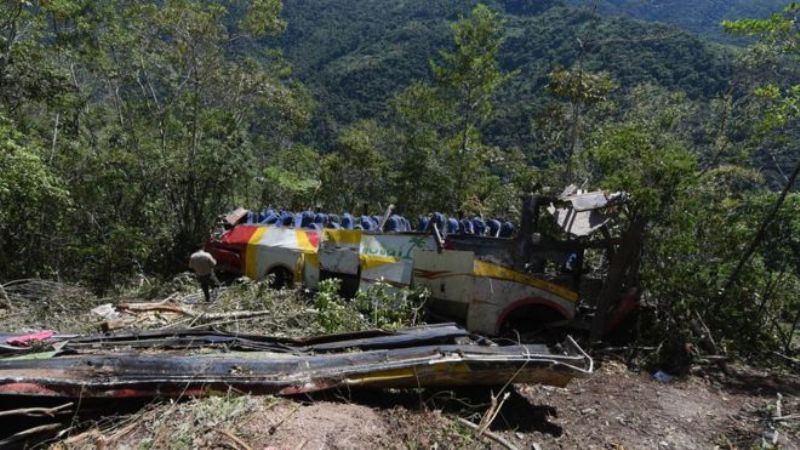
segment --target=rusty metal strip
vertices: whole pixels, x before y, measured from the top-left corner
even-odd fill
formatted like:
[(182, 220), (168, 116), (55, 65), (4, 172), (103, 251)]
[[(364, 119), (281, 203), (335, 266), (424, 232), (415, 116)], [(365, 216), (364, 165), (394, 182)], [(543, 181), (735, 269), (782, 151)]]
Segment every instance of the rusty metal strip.
[[(247, 393), (286, 394), (315, 391), (345, 386), (360, 386), (380, 388), (503, 384), (514, 378), (514, 382), (539, 383), (563, 386), (572, 378), (592, 373), (593, 361), (569, 338), (557, 352), (543, 345), (520, 345), (504, 346), (456, 343), (464, 338), (446, 326), (407, 330), (394, 334), (357, 339), (350, 335), (339, 341), (327, 336), (330, 341), (302, 347), (301, 351), (284, 342), (279, 349), (233, 352), (223, 350), (215, 351), (213, 345), (200, 352), (176, 349), (159, 338), (152, 340), (149, 351), (136, 350), (127, 345), (103, 345), (90, 352), (86, 346), (78, 353), (42, 359), (0, 359), (0, 395), (13, 395), (73, 398), (154, 397), (171, 397), (204, 395), (233, 388)], [(427, 339), (449, 342), (419, 343)], [(390, 348), (379, 348), (379, 341)], [(402, 342), (388, 338), (401, 338)]]

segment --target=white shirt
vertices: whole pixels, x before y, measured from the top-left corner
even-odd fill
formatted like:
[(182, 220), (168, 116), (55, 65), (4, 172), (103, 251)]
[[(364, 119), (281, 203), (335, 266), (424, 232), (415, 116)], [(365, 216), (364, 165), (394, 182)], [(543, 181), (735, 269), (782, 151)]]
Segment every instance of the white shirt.
[(217, 263), (213, 256), (209, 253), (203, 250), (199, 250), (192, 254), (190, 258), (189, 266), (196, 274), (201, 276), (210, 275), (213, 271)]

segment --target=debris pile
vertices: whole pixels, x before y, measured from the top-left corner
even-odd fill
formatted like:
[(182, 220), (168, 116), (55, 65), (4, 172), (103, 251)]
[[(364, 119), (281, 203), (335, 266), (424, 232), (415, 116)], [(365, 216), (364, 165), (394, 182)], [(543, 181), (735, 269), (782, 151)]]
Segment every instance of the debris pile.
[(208, 330), (157, 331), (88, 336), (58, 335), (42, 336), (38, 341), (49, 346), (24, 346), (0, 349), (0, 395), (47, 397), (69, 399), (197, 396), (234, 389), (238, 392), (286, 395), (349, 386), (381, 388), (474, 385), (502, 385), (510, 381), (565, 386), (573, 377), (589, 374), (593, 369), (592, 359), (570, 338), (558, 346), (516, 344), (500, 346), (482, 338), (471, 337), (466, 331), (451, 323), (412, 328), (394, 332), (372, 331), (296, 339), (225, 333)]

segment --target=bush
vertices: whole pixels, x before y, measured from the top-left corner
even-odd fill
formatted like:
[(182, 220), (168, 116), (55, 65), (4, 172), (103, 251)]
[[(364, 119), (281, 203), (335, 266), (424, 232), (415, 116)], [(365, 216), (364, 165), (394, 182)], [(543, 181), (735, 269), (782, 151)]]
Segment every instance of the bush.
[(358, 331), (368, 329), (398, 329), (423, 324), (422, 317), (422, 311), (429, 296), (426, 290), (419, 289), (395, 288), (384, 282), (379, 282), (359, 291), (353, 301), (347, 301), (338, 295), (341, 280), (335, 279), (321, 281), (315, 301), (315, 305), (318, 311), (317, 322), (327, 332), (332, 333), (337, 332)]

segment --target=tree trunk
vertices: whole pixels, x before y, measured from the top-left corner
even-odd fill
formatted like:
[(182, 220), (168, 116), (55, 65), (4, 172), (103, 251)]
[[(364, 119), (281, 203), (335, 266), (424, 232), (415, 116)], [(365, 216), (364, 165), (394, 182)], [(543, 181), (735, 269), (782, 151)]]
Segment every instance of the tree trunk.
[(635, 217), (622, 237), (622, 243), (610, 263), (607, 277), (597, 301), (591, 329), (591, 337), (594, 342), (601, 339), (605, 332), (608, 313), (612, 305), (619, 300), (629, 271), (638, 259), (642, 247), (644, 231), (647, 221), (644, 217)]
[(723, 288), (719, 299), (715, 304), (713, 309), (714, 315), (718, 314), (719, 310), (726, 299), (729, 291), (735, 284), (744, 266), (750, 259), (755, 251), (763, 240), (766, 234), (767, 228), (771, 225), (784, 202), (786, 197), (793, 187), (800, 172), (800, 163), (798, 163), (782, 191), (778, 199), (762, 222), (756, 234), (746, 250), (738, 262), (736, 267), (729, 277)]
[(573, 102), (572, 107), (572, 123), (570, 141), (570, 146), (568, 151), (565, 175), (566, 184), (573, 183), (573, 160), (578, 146), (580, 121), (581, 117), (580, 106), (577, 102)]

